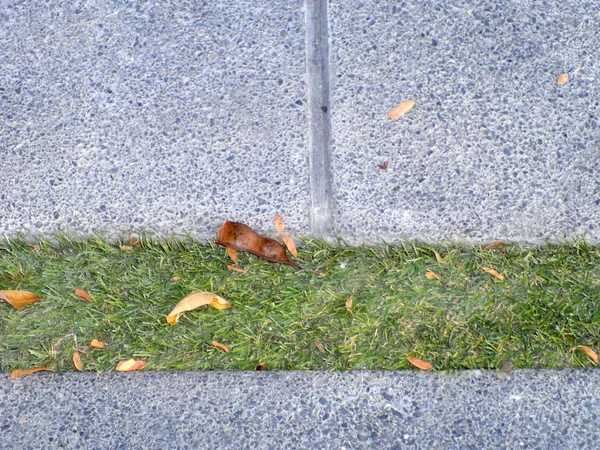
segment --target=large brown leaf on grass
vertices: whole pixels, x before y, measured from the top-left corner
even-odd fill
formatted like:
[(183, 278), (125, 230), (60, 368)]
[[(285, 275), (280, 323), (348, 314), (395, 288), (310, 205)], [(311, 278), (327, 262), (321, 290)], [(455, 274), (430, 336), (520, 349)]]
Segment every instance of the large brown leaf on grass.
[(251, 253), (265, 260), (277, 263), (285, 264), (323, 276), (323, 274), (314, 269), (307, 267), (295, 262), (291, 261), (287, 255), (285, 247), (280, 243), (272, 239), (260, 236), (256, 232), (246, 225), (239, 223), (227, 221), (218, 229), (216, 243), (238, 251)]
[(15, 370), (11, 372), (10, 377), (11, 379), (15, 379), (20, 377), (26, 375), (42, 371), (54, 372), (54, 370), (44, 367), (35, 367), (33, 368), (21, 369)]
[(16, 309), (19, 309), (29, 304), (34, 303), (40, 300), (40, 297), (34, 293), (29, 291), (19, 290), (0, 290), (0, 299), (4, 300), (10, 304)]
[(192, 310), (205, 305), (210, 305), (218, 309), (226, 309), (231, 307), (230, 303), (226, 300), (210, 292), (193, 291), (181, 300), (169, 314), (166, 319), (169, 324), (173, 325), (177, 322), (179, 318), (184, 312)]

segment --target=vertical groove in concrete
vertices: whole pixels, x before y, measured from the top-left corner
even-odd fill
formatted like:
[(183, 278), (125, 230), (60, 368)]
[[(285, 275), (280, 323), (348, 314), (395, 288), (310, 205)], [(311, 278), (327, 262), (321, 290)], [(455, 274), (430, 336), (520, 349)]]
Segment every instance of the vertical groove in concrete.
[(327, 11), (328, 7), (328, 0), (306, 0), (306, 56), (308, 88), (308, 135), (311, 197), (310, 220), (311, 233), (317, 237), (328, 237), (332, 228), (332, 210), (330, 136), (329, 72), (328, 23)]

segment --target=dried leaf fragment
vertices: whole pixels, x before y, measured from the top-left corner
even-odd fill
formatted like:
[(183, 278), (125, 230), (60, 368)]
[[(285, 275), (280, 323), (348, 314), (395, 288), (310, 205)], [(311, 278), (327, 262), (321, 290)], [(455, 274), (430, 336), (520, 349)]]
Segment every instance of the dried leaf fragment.
[(225, 345), (215, 341), (213, 341), (212, 340), (211, 345), (221, 349), (227, 353), (231, 352), (230, 351), (229, 348)]
[(89, 302), (93, 301), (89, 293), (84, 290), (80, 289), (76, 289), (75, 291), (75, 295)]
[(502, 360), (501, 364), (496, 373), (496, 375), (497, 379), (502, 380), (506, 379), (508, 376), (511, 370), (515, 367), (514, 364), (507, 360)]
[(265, 366), (261, 364), (260, 364), (256, 366), (255, 370), (262, 371), (267, 370)]
[(274, 217), (274, 223), (276, 232), (279, 234), (283, 233), (285, 226), (282, 216), (278, 214), (277, 213)]
[(29, 304), (34, 303), (40, 300), (39, 296), (32, 292), (23, 290), (0, 290), (0, 299), (4, 300), (10, 304), (16, 309), (20, 309), (25, 306)]
[(181, 277), (177, 275), (174, 276), (170, 279), (173, 281), (177, 281), (181, 280)]
[(504, 276), (495, 270), (490, 268), (483, 267), (482, 270), (483, 270), (488, 273), (500, 280), (502, 281), (505, 279)]
[(353, 303), (353, 299), (351, 295), (347, 300), (345, 304), (347, 310), (353, 317), (354, 315), (354, 314), (352, 310)]
[(292, 238), (289, 234), (285, 234), (281, 235), (282, 242), (283, 241), (287, 248), (294, 257), (298, 257), (298, 253), (294, 242)]
[(128, 252), (133, 250), (133, 247), (128, 245), (124, 245), (120, 244), (119, 247), (122, 251), (126, 251)]
[(315, 341), (314, 343), (316, 348), (317, 348), (319, 353), (324, 353), (325, 351), (324, 345), (319, 341)]
[(406, 356), (407, 360), (413, 365), (418, 368), (426, 371), (432, 369), (432, 365), (428, 362), (415, 358), (411, 356)]
[(80, 355), (78, 351), (75, 351), (72, 356), (73, 364), (76, 371), (83, 371), (83, 364)]
[(483, 250), (486, 250), (499, 249), (503, 248), (505, 244), (502, 242), (494, 242), (496, 243), (492, 243), (484, 247)]
[(227, 251), (228, 255), (233, 262), (236, 267), (238, 265), (237, 252), (235, 249), (228, 247), (227, 246)]
[(415, 103), (412, 99), (403, 101), (390, 111), (388, 114), (389, 119), (393, 120), (397, 120), (409, 111), (414, 105)]
[(557, 83), (560, 85), (563, 85), (567, 83), (569, 77), (567, 73), (562, 73), (564, 74), (560, 74), (557, 79)]
[(425, 275), (428, 279), (433, 280), (437, 280), (442, 278), (442, 276), (430, 271), (427, 271)]
[(240, 273), (244, 273), (246, 272), (245, 269), (243, 269), (235, 265), (227, 265), (227, 269), (230, 270), (235, 271)]
[(231, 307), (228, 301), (210, 292), (193, 291), (181, 300), (169, 314), (166, 318), (167, 322), (171, 325), (174, 325), (178, 320), (180, 315), (187, 311), (192, 310), (204, 305), (210, 305), (218, 309), (226, 309)]
[(141, 245), (141, 241), (139, 239), (135, 238), (129, 238), (128, 243), (133, 246), (139, 246)]
[(388, 168), (388, 164), (387, 161), (382, 164), (378, 166), (379, 169), (384, 170)]
[(580, 345), (571, 349), (572, 351), (577, 350), (581, 350), (585, 352), (597, 365), (599, 361), (599, 359), (598, 354), (591, 348), (587, 346)]
[(90, 348), (94, 348), (103, 349), (105, 346), (105, 344), (101, 342), (96, 339), (92, 339), (92, 340), (89, 345)]
[(54, 372), (54, 370), (44, 367), (32, 367), (34, 368), (21, 369), (15, 370), (11, 372), (10, 377), (11, 379), (15, 379), (25, 375), (42, 371)]
[(119, 362), (116, 367), (116, 370), (120, 372), (125, 372), (136, 371), (144, 367), (147, 363), (146, 361), (140, 360), (128, 359), (130, 360), (124, 360)]

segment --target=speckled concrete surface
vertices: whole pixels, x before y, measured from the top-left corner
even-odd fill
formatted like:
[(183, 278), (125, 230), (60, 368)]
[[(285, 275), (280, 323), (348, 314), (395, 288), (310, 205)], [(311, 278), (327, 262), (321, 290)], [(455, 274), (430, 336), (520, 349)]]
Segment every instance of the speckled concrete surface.
[(146, 372), (131, 374), (106, 373), (102, 374), (39, 374), (12, 380), (5, 374), (0, 375), (0, 447), (4, 449), (23, 448), (145, 448), (150, 449), (209, 448), (298, 449), (303, 448), (370, 449), (379, 448), (474, 449), (500, 448), (553, 449), (599, 448), (600, 444), (600, 370), (527, 371), (516, 370), (500, 381), (493, 372), (477, 371), (446, 374), (406, 372), (348, 372), (344, 373), (264, 372)]
[[(463, 0), (448, 2), (334, 0), (330, 1), (332, 150), (335, 226), (339, 233), (351, 241), (372, 240), (374, 236), (395, 242), (402, 236), (413, 239), (482, 242), (497, 240), (533, 241), (586, 236), (597, 243), (600, 237), (600, 128), (600, 37), (596, 26), (600, 21), (600, 4), (596, 1), (479, 1)], [(402, 100), (414, 99), (414, 109), (397, 121), (388, 120), (387, 113)], [(556, 81), (560, 73), (569, 73), (569, 82), (561, 87)], [(388, 170), (377, 168), (387, 161)]]
[(241, 221), (255, 227), (271, 229), (273, 214), (283, 214), (291, 232), (307, 234), (309, 190), (306, 120), (304, 9), (301, 0), (287, 0), (274, 3), (221, 1), (201, 2), (174, 1), (144, 2), (99, 1), (93, 2), (54, 0), (30, 3), (0, 0), (0, 206), (0, 234), (65, 232), (84, 235), (95, 233), (109, 235), (143, 231), (164, 236), (213, 234), (224, 220)]

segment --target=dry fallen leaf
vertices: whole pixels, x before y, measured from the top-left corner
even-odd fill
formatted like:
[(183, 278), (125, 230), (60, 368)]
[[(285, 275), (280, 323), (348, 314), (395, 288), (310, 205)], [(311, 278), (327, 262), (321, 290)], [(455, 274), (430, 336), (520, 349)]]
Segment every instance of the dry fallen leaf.
[(282, 242), (283, 241), (287, 248), (294, 257), (298, 256), (297, 248), (296, 250), (295, 244), (292, 238), (289, 234), (285, 234), (281, 235)]
[(255, 370), (262, 371), (267, 370), (265, 366), (261, 364), (260, 364), (256, 366)]
[(347, 310), (353, 317), (354, 315), (354, 314), (352, 310), (353, 303), (353, 299), (351, 295), (347, 300), (345, 304)]
[(171, 280), (173, 281), (177, 281), (181, 280), (181, 277), (177, 275), (173, 276)]
[(277, 213), (274, 217), (274, 219), (275, 229), (278, 234), (284, 233), (283, 232), (285, 228), (285, 224), (284, 224), (282, 216), (278, 214)]
[(388, 168), (388, 164), (387, 161), (377, 167), (379, 167), (379, 169), (384, 170)]
[(432, 365), (428, 362), (415, 358), (411, 356), (406, 356), (407, 360), (413, 365), (422, 370), (428, 370), (432, 369)]
[(54, 372), (54, 370), (44, 367), (36, 367), (32, 368), (22, 369), (15, 370), (11, 372), (10, 377), (12, 379), (18, 378), (25, 375), (42, 371)]
[(120, 244), (119, 247), (121, 250), (126, 251), (128, 252), (133, 250), (133, 248), (132, 246), (124, 245)]
[(324, 353), (325, 351), (324, 345), (319, 341), (315, 341), (315, 343), (314, 343), (319, 352), (320, 353)]
[(428, 279), (433, 280), (440, 279), (443, 277), (433, 272), (429, 271), (427, 271), (425, 275)]
[(15, 309), (19, 309), (29, 304), (34, 303), (40, 300), (40, 297), (34, 293), (29, 291), (19, 290), (0, 290), (0, 299), (4, 300), (11, 304)]
[(484, 247), (484, 250), (499, 249), (503, 248), (505, 244), (502, 242), (494, 242), (496, 243), (492, 243)]
[(80, 355), (78, 351), (75, 351), (72, 357), (74, 366), (77, 372), (78, 371), (83, 371), (83, 364)]
[(212, 341), (211, 344), (212, 345), (221, 349), (227, 353), (231, 352), (230, 351), (229, 348), (225, 345), (215, 341)]
[(514, 364), (509, 361), (503, 359), (496, 373), (496, 375), (497, 379), (502, 380), (506, 379), (508, 376), (511, 370), (515, 367)]
[(75, 291), (75, 295), (89, 302), (93, 301), (89, 293), (84, 290), (80, 289), (76, 289)]
[(125, 372), (136, 371), (144, 367), (147, 363), (146, 361), (140, 360), (128, 359), (130, 360), (124, 360), (119, 362), (116, 367), (116, 370), (120, 372)]
[(96, 339), (92, 339), (91, 343), (90, 341), (89, 347), (94, 348), (103, 349), (105, 346), (105, 344), (101, 342)]
[(584, 351), (597, 365), (599, 361), (599, 359), (598, 354), (592, 349), (589, 347), (581, 345), (580, 345), (571, 349), (572, 351), (578, 349)]
[(139, 246), (141, 245), (141, 241), (139, 239), (135, 238), (130, 238), (128, 241), (129, 244), (133, 246)]
[(414, 106), (415, 102), (412, 100), (403, 101), (390, 111), (388, 114), (389, 119), (396, 120), (401, 117), (409, 111)]
[(237, 255), (237, 251), (235, 249), (228, 247), (227, 248), (227, 252), (229, 256), (236, 266), (238, 265)]
[(443, 260), (443, 258), (439, 252), (437, 250), (433, 249), (432, 250), (436, 258), (436, 262), (437, 260), (438, 264), (441, 264)]
[(495, 270), (490, 268), (487, 268), (483, 267), (482, 270), (492, 275), (498, 279), (502, 281), (504, 280), (504, 276)]
[(230, 270), (235, 271), (240, 273), (244, 273), (246, 272), (245, 269), (243, 269), (235, 265), (227, 265), (227, 269)]
[(187, 311), (192, 310), (204, 305), (210, 305), (218, 309), (226, 309), (231, 307), (228, 301), (212, 293), (208, 292), (193, 291), (181, 300), (169, 314), (166, 319), (170, 325), (174, 325), (178, 320), (180, 315)]
[(563, 85), (567, 83), (568, 79), (568, 75), (567, 73), (563, 73), (558, 76), (557, 82), (559, 85)]

